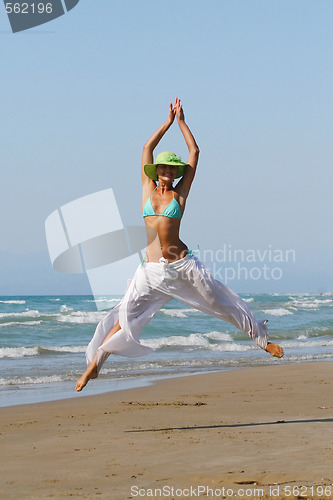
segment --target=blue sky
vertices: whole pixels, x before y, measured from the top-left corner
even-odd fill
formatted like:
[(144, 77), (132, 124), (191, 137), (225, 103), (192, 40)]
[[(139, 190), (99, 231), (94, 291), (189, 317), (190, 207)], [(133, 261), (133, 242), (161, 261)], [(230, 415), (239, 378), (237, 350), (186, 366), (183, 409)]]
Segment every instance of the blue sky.
[[(296, 261), (284, 265), (282, 280), (251, 280), (227, 283), (238, 291), (329, 291), (333, 289), (331, 201), (332, 181), (332, 89), (333, 5), (330, 0), (280, 0), (144, 1), (81, 0), (76, 8), (60, 18), (33, 30), (12, 34), (4, 8), (0, 10), (2, 120), (0, 207), (1, 228), (0, 255), (0, 294), (89, 293), (89, 284), (85, 276), (66, 275), (53, 270), (48, 257), (44, 227), (46, 217), (63, 204), (106, 188), (113, 187), (124, 224), (141, 224), (141, 191), (139, 170), (142, 145), (167, 116), (168, 103), (177, 95), (182, 99), (186, 118), (201, 149), (199, 168), (182, 224), (182, 239), (190, 246), (217, 251), (227, 244), (236, 249), (293, 249)], [(175, 123), (156, 151), (171, 150), (186, 158), (186, 147)]]

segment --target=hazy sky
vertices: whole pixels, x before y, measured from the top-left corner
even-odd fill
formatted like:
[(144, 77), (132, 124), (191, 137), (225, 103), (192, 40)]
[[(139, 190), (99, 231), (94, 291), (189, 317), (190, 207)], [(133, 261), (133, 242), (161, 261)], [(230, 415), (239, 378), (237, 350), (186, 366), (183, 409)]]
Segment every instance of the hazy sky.
[[(227, 284), (239, 291), (316, 291), (333, 289), (332, 171), (333, 5), (332, 0), (208, 0), (146, 1), (81, 0), (73, 10), (54, 21), (32, 30), (12, 35), (4, 7), (0, 6), (1, 98), (2, 131), (0, 201), (1, 234), (0, 249), (0, 294), (59, 293), (90, 293), (86, 277), (66, 275), (53, 270), (48, 259), (44, 223), (49, 214), (62, 205), (86, 195), (112, 186), (124, 224), (142, 224), (141, 213), (140, 161), (142, 145), (167, 116), (168, 105), (177, 95), (182, 99), (186, 119), (201, 149), (199, 167), (182, 224), (182, 238), (190, 247), (215, 252), (224, 248), (260, 251), (266, 250), (294, 251), (295, 259), (283, 265), (283, 277), (278, 280), (254, 279), (239, 283), (235, 280)], [(186, 146), (175, 123), (156, 151), (170, 150), (186, 158)]]

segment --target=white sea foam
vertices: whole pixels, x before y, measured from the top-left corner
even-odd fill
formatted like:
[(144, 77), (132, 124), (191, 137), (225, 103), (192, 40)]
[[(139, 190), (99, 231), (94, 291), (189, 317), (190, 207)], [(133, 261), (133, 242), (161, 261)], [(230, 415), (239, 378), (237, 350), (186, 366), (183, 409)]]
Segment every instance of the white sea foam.
[(161, 312), (168, 316), (183, 318), (187, 318), (187, 314), (193, 313), (197, 313), (199, 311), (196, 309), (167, 309), (164, 308), (160, 309), (160, 313)]
[(183, 310), (179, 309), (161, 309), (160, 312), (161, 312), (168, 316), (176, 317), (181, 318), (185, 318), (187, 317)]
[(163, 347), (186, 346), (209, 346), (209, 341), (205, 338), (204, 338), (202, 334), (191, 334), (187, 337), (183, 336), (174, 336), (164, 337), (157, 339), (146, 339), (141, 343), (147, 346), (151, 347), (155, 349)]
[(43, 384), (47, 384), (61, 382), (67, 378), (57, 375), (51, 375), (53, 376), (35, 377), (13, 377), (12, 379), (8, 379), (0, 378), (0, 386), (27, 385)]
[(282, 308), (277, 308), (279, 309), (270, 309), (262, 310), (263, 313), (269, 315), (276, 316), (281, 316), (290, 315), (294, 314), (290, 311), (286, 309)]
[(295, 308), (295, 310), (306, 309), (311, 309), (315, 311), (319, 310), (318, 304), (311, 302), (304, 303), (306, 302), (293, 301), (295, 302), (291, 305), (291, 308)]
[(64, 304), (65, 305), (61, 305), (60, 308), (60, 312), (68, 312), (73, 311), (73, 309), (68, 307)]
[(245, 298), (243, 299), (244, 301), (249, 303), (254, 302), (254, 298), (250, 297), (252, 298)]
[(67, 353), (65, 352), (72, 353), (83, 353), (86, 351), (87, 347), (88, 346), (64, 346), (60, 347), (55, 347), (43, 348), (43, 350), (46, 350), (52, 352), (58, 352)]
[[(185, 347), (202, 348), (206, 350), (217, 351), (246, 351), (252, 349), (254, 346), (237, 344), (229, 341), (233, 339), (228, 334), (224, 334), (217, 332), (211, 332), (208, 334), (203, 334), (199, 333), (191, 334), (188, 336), (176, 336), (164, 337), (157, 339), (144, 339), (142, 342), (143, 345), (150, 347), (154, 349), (159, 349), (164, 347), (168, 347), (172, 348), (177, 347)], [(222, 341), (218, 343), (213, 343), (209, 342), (209, 338)]]
[(303, 298), (304, 297), (314, 297), (318, 295), (316, 294), (305, 292), (297, 292), (293, 293), (287, 292), (289, 293), (278, 293), (266, 294), (268, 295), (282, 297), (287, 297), (290, 299), (297, 297)]
[(74, 311), (69, 314), (63, 314), (65, 315), (59, 314), (58, 317), (58, 321), (63, 322), (83, 324), (97, 323), (105, 317), (106, 313), (102, 311), (93, 311), (89, 312), (83, 311)]
[[(100, 373), (103, 375), (109, 375), (115, 374), (118, 379), (120, 372), (122, 377), (131, 377), (141, 371), (147, 373), (148, 370), (155, 370), (161, 373), (161, 369), (166, 368), (170, 369), (171, 368), (184, 367), (203, 368), (212, 366), (216, 367), (220, 363), (215, 360), (205, 359), (193, 359), (184, 361), (180, 360), (165, 360), (157, 362), (151, 362), (139, 363), (135, 365), (134, 370), (131, 364), (132, 371), (128, 372), (128, 368), (126, 365), (125, 367), (119, 366), (115, 368), (104, 365)], [(230, 364), (234, 361), (229, 361)]]
[(104, 311), (75, 311), (63, 304), (60, 308), (60, 313), (42, 313), (37, 310), (27, 310), (22, 312), (16, 313), (0, 313), (0, 318), (6, 319), (10, 319), (14, 318), (20, 320), (20, 319), (31, 318), (45, 317), (50, 319), (54, 318), (60, 322), (79, 323), (98, 323), (105, 316), (106, 312)]
[(0, 348), (0, 359), (10, 358), (13, 359), (18, 359), (27, 357), (38, 356), (46, 353), (50, 354), (58, 352), (65, 353), (84, 353), (86, 350), (86, 346), (51, 346), (47, 347), (39, 346), (25, 347), (19, 346), (21, 347), (4, 347)]
[(332, 298), (322, 299), (315, 298), (311, 300), (307, 297), (302, 300), (293, 299), (291, 303), (291, 307), (293, 307), (297, 309), (308, 309), (317, 310), (322, 306), (333, 306), (333, 300)]
[(212, 331), (204, 334), (202, 334), (206, 337), (213, 340), (223, 341), (227, 341), (228, 342), (233, 341), (233, 339), (231, 335), (229, 334), (216, 331)]
[(26, 310), (26, 311), (18, 313), (0, 313), (0, 318), (16, 318), (33, 317), (35, 318), (41, 316), (40, 312), (37, 310)]
[(328, 353), (326, 354), (320, 353), (322, 354), (306, 354), (294, 356), (288, 356), (288, 361), (291, 362), (301, 362), (315, 360), (332, 359), (332, 353)]
[(0, 300), (0, 303), (9, 304), (24, 304), (27, 302), (24, 300)]
[(103, 298), (99, 297), (101, 298), (89, 299), (84, 302), (87, 302), (94, 303), (99, 302), (104, 302), (117, 303), (121, 301), (121, 298)]
[(332, 331), (332, 327), (318, 326), (313, 326), (310, 328), (306, 328), (305, 330), (305, 334), (309, 334), (310, 336), (314, 333), (320, 332), (318, 333), (320, 334), (324, 333), (322, 332)]
[(306, 348), (313, 347), (319, 348), (317, 347), (324, 347), (333, 346), (333, 340), (329, 340), (325, 339), (321, 338), (323, 339), (314, 340), (302, 341), (307, 339), (300, 339), (301, 341), (300, 342), (296, 341), (282, 341), (281, 344), (284, 348), (298, 348), (302, 347)]
[(23, 326), (25, 327), (29, 326), (40, 325), (42, 322), (42, 320), (36, 321), (32, 320), (34, 321), (27, 321), (23, 323), (21, 322), (12, 322), (0, 323), (0, 329), (1, 327), (16, 326)]
[(11, 358), (15, 359), (34, 356), (38, 356), (39, 350), (38, 346), (34, 346), (32, 347), (4, 347), (0, 348), (0, 359), (7, 358)]
[(239, 344), (232, 342), (234, 343), (229, 343), (221, 345), (213, 345), (211, 346), (211, 350), (223, 352), (227, 351), (228, 352), (238, 352), (243, 351), (241, 352), (257, 349), (257, 346), (254, 344)]

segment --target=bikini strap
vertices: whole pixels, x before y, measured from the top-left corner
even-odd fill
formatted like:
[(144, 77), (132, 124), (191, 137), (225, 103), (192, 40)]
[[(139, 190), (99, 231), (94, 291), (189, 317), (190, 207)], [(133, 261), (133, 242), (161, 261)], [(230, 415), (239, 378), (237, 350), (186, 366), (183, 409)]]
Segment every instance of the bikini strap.
[(149, 195), (149, 199), (150, 199), (152, 195), (157, 188), (157, 185), (153, 191), (152, 190), (150, 197)]

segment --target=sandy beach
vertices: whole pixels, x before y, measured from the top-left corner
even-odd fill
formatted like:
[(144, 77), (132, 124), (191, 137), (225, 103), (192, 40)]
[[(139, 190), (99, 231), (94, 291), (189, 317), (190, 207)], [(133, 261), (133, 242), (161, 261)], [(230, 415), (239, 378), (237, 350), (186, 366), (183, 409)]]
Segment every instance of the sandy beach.
[(333, 498), (333, 403), (333, 364), (329, 362), (299, 364), (249, 368), (231, 371), (162, 380), (152, 386), (80, 398), (73, 391), (73, 399), (38, 404), (0, 408), (0, 439), (1, 445), (0, 496), (7, 499), (62, 498), (68, 497), (118, 499), (141, 498), (180, 498), (201, 496), (207, 498)]

